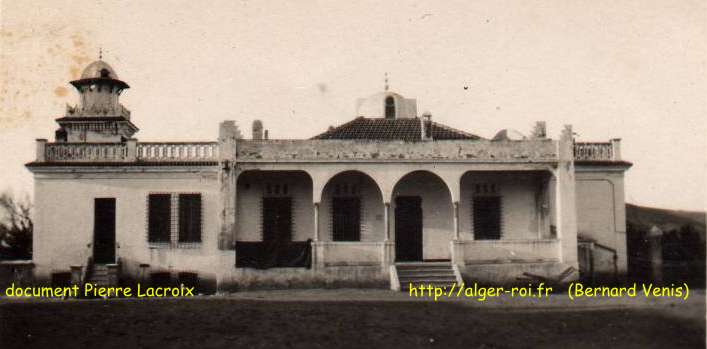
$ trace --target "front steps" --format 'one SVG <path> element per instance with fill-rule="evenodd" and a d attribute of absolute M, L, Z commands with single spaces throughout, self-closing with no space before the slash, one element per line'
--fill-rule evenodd
<path fill-rule="evenodd" d="M 414 287 L 431 285 L 434 287 L 449 287 L 454 284 L 460 284 L 461 282 L 459 274 L 450 262 L 408 262 L 404 263 L 396 263 L 391 270 L 391 288 L 394 290 L 409 291 L 410 283 Z"/>
<path fill-rule="evenodd" d="M 112 275 L 117 272 L 117 268 L 111 268 L 106 264 L 94 264 L 92 271 L 88 276 L 86 282 L 96 285 L 98 287 L 106 287 L 117 286 L 117 275 Z"/>

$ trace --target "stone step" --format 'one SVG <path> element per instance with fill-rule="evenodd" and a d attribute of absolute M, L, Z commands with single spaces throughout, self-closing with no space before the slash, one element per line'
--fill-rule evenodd
<path fill-rule="evenodd" d="M 448 288 L 457 283 L 456 276 L 451 263 L 447 262 L 413 262 L 411 263 L 398 263 L 395 265 L 400 286 L 401 291 L 408 291 L 411 283 L 413 287 L 427 286 L 430 285 L 433 287 Z"/>
<path fill-rule="evenodd" d="M 417 280 L 401 280 L 399 281 L 401 285 L 409 285 L 411 282 L 413 285 L 428 284 L 436 284 L 441 283 L 449 285 L 453 284 L 457 284 L 455 279 L 419 279 Z"/>
<path fill-rule="evenodd" d="M 412 286 L 415 288 L 422 286 L 426 288 L 429 284 L 430 285 L 434 288 L 441 288 L 446 291 L 447 290 L 451 289 L 452 285 L 451 283 L 426 283 L 422 284 L 413 284 Z M 410 290 L 409 284 L 405 284 L 405 285 L 401 284 L 401 291 L 405 292 Z"/>
<path fill-rule="evenodd" d="M 402 277 L 403 276 L 450 276 L 454 277 L 455 275 L 453 270 L 431 270 L 413 271 L 407 270 L 409 271 L 398 271 L 398 275 Z"/>
<path fill-rule="evenodd" d="M 431 270 L 445 270 L 450 269 L 452 268 L 451 264 L 396 264 L 396 268 L 399 270 L 418 270 L 422 269 Z"/>

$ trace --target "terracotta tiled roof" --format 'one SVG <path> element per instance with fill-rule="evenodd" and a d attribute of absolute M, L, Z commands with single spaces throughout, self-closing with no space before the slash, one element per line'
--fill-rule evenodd
<path fill-rule="evenodd" d="M 349 122 L 329 130 L 312 138 L 313 139 L 356 139 L 389 140 L 417 141 L 421 140 L 421 122 L 419 118 L 400 118 L 396 119 L 370 118 L 359 117 Z M 432 138 L 438 140 L 458 140 L 462 139 L 473 140 L 479 139 L 481 137 L 468 133 L 432 121 Z"/>

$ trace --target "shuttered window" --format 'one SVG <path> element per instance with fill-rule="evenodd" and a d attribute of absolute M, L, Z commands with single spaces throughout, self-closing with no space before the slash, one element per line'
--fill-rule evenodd
<path fill-rule="evenodd" d="M 179 218 L 178 241 L 181 242 L 201 242 L 202 211 L 201 194 L 179 194 Z"/>
<path fill-rule="evenodd" d="M 501 197 L 497 196 L 481 196 L 473 198 L 473 214 L 472 218 L 474 230 L 474 238 L 477 240 L 496 240 L 501 238 Z"/>
<path fill-rule="evenodd" d="M 361 226 L 360 213 L 361 209 L 360 198 L 356 197 L 341 197 L 337 198 L 333 198 L 332 204 L 333 230 L 333 241 L 360 241 L 360 230 Z"/>
<path fill-rule="evenodd" d="M 263 241 L 282 241 L 280 242 L 292 241 L 292 199 L 289 197 L 268 197 L 263 198 L 262 213 Z"/>
<path fill-rule="evenodd" d="M 170 242 L 171 222 L 171 194 L 150 194 L 148 197 L 148 242 Z"/>

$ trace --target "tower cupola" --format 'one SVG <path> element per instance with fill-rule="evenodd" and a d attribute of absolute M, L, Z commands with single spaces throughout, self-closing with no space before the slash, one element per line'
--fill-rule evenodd
<path fill-rule="evenodd" d="M 80 95 L 79 105 L 72 109 L 67 110 L 67 114 L 75 116 L 122 116 L 129 119 L 131 113 L 119 103 L 119 97 L 123 90 L 129 88 L 128 84 L 119 79 L 113 68 L 105 62 L 101 60 L 97 60 L 88 65 L 82 72 L 80 79 L 70 82 L 76 88 Z"/>
<path fill-rule="evenodd" d="M 119 97 L 124 90 L 129 88 L 128 84 L 119 79 L 114 69 L 107 63 L 100 59 L 89 64 L 83 71 L 79 79 L 70 82 L 76 89 L 79 94 L 79 104 L 72 106 L 67 105 L 65 116 L 56 120 L 60 127 L 56 132 L 56 141 L 61 142 L 120 142 L 129 139 L 139 130 L 130 120 L 130 111 L 120 104 Z"/>

